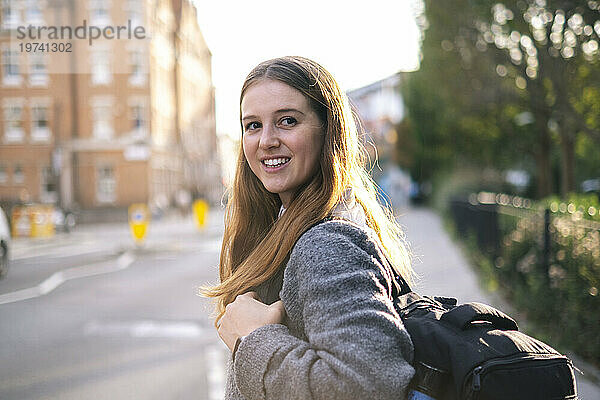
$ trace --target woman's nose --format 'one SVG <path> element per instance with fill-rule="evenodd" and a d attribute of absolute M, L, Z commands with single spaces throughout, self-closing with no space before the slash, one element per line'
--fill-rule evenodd
<path fill-rule="evenodd" d="M 278 147 L 280 143 L 277 128 L 269 124 L 265 124 L 262 129 L 260 138 L 259 147 L 266 149 L 276 147 Z"/>

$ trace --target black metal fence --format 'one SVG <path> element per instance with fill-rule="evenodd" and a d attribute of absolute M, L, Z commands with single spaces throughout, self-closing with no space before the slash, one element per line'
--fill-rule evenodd
<path fill-rule="evenodd" d="M 485 192 L 475 194 L 471 194 L 468 199 L 451 199 L 449 210 L 457 232 L 460 236 L 475 235 L 479 249 L 490 256 L 498 256 L 502 253 L 503 237 L 511 229 L 515 228 L 520 220 L 527 220 L 539 227 L 541 249 L 544 256 L 544 264 L 548 265 L 552 251 L 552 234 L 578 232 L 578 236 L 583 236 L 580 231 L 600 231 L 600 222 L 586 220 L 581 216 L 587 210 L 577 209 L 572 204 L 557 206 L 552 211 L 549 207 L 541 208 L 532 200 L 515 196 Z M 513 227 L 503 226 L 500 220 L 503 217 L 513 217 L 515 222 Z M 555 220 L 560 218 L 560 224 Z M 600 214 L 600 210 L 596 211 Z"/>
<path fill-rule="evenodd" d="M 526 311 L 531 320 L 536 320 L 541 329 L 537 334 L 546 335 L 545 339 L 554 343 L 560 343 L 600 366 L 600 320 L 597 313 L 600 308 L 600 224 L 597 205 L 584 209 L 571 203 L 552 202 L 546 207 L 527 199 L 508 195 L 483 192 L 471 195 L 468 199 L 453 199 L 448 208 L 460 240 L 475 239 L 476 248 L 483 257 L 473 258 L 482 270 L 506 291 L 516 306 Z"/>
<path fill-rule="evenodd" d="M 540 230 L 543 259 L 542 264 L 548 271 L 551 251 L 551 212 L 548 208 L 540 210 L 535 208 L 532 200 L 515 196 L 485 192 L 471 194 L 468 199 L 451 199 L 450 204 L 450 211 L 457 233 L 464 237 L 474 233 L 480 251 L 494 258 L 499 257 L 502 253 L 503 237 L 506 233 L 507 227 L 502 227 L 499 220 L 501 215 L 514 217 L 518 220 L 523 219 L 535 220 L 536 224 L 540 226 Z"/>
<path fill-rule="evenodd" d="M 498 208 L 496 204 L 487 204 L 471 201 L 457 199 L 453 199 L 450 203 L 450 212 L 457 232 L 462 238 L 466 237 L 470 234 L 474 234 L 476 238 L 478 246 L 481 250 L 490 255 L 498 255 L 500 243 L 500 235 L 498 223 Z"/>

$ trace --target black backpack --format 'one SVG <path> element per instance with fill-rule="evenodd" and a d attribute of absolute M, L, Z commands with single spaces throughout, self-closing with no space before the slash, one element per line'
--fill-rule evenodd
<path fill-rule="evenodd" d="M 431 298 L 414 293 L 402 277 L 396 276 L 398 286 L 393 289 L 396 307 L 414 344 L 414 364 L 417 369 L 413 383 L 433 378 L 424 376 L 418 366 L 426 365 L 448 372 L 442 376 L 441 389 L 436 393 L 426 393 L 439 400 L 551 400 L 578 399 L 572 362 L 547 344 L 519 332 L 516 322 L 506 314 L 490 306 L 479 303 L 469 303 L 458 305 L 456 299 L 441 297 Z"/>

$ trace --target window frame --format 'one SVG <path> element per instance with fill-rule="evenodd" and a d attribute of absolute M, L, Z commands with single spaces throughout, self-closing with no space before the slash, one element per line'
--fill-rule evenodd
<path fill-rule="evenodd" d="M 50 107 L 46 104 L 39 103 L 35 102 L 30 107 L 31 131 L 31 140 L 34 142 L 49 142 L 51 138 L 50 119 Z M 36 110 L 44 110 L 43 113 L 44 119 L 37 119 L 39 111 Z M 45 126 L 39 126 L 38 122 L 43 120 L 46 123 Z"/>
<path fill-rule="evenodd" d="M 7 144 L 20 143 L 24 142 L 25 136 L 23 113 L 24 106 L 18 102 L 13 102 L 11 103 L 5 103 L 3 106 L 4 128 L 4 135 L 3 142 Z M 17 112 L 14 110 L 20 110 Z M 16 124 L 12 123 L 16 122 Z"/>
<path fill-rule="evenodd" d="M 114 165 L 104 163 L 96 165 L 96 174 L 95 197 L 97 202 L 103 204 L 112 204 L 116 202 L 117 198 L 117 185 Z M 110 171 L 110 173 L 103 176 L 105 171 Z M 108 188 L 110 190 L 104 190 Z"/>
<path fill-rule="evenodd" d="M 19 52 L 11 47 L 9 42 L 7 45 L 2 46 L 1 54 L 0 54 L 2 66 L 2 82 L 4 86 L 18 86 L 22 83 L 21 66 L 21 58 Z"/>

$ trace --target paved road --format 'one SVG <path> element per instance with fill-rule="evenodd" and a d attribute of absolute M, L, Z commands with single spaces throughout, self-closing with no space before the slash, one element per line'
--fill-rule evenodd
<path fill-rule="evenodd" d="M 0 391 L 0 399 L 221 399 L 224 385 L 224 366 L 228 351 L 218 338 L 210 319 L 211 308 L 206 300 L 196 295 L 198 286 L 215 280 L 222 233 L 221 215 L 215 214 L 204 232 L 198 234 L 190 220 L 170 219 L 152 224 L 145 249 L 136 249 L 126 226 L 112 225 L 83 226 L 71 235 L 60 235 L 49 241 L 16 240 L 13 255 L 13 265 L 7 278 L 0 282 Z"/>
<path fill-rule="evenodd" d="M 0 281 L 0 371 L 0 399 L 218 399 L 222 397 L 224 363 L 229 353 L 218 338 L 211 324 L 209 303 L 196 295 L 197 285 L 216 280 L 219 245 L 222 234 L 222 213 L 212 213 L 205 232 L 197 233 L 190 219 L 170 218 L 153 223 L 145 248 L 136 250 L 126 226 L 112 224 L 80 226 L 71 235 L 60 235 L 49 241 L 16 240 L 13 253 L 13 266 L 7 279 Z M 458 297 L 460 301 L 480 301 L 498 305 L 501 300 L 480 288 L 475 275 L 456 246 L 444 232 L 439 217 L 426 209 L 409 209 L 399 219 L 405 227 L 414 254 L 420 259 L 415 266 L 421 278 L 415 287 L 422 293 Z M 581 399 L 600 400 L 599 388 L 578 376 Z"/>

